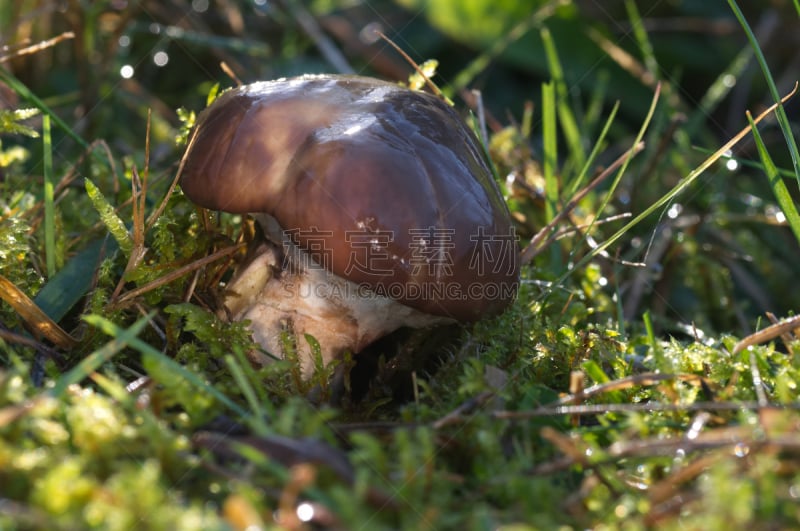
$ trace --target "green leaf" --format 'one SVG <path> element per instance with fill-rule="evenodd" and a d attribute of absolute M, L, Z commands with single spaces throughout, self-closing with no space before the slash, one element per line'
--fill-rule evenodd
<path fill-rule="evenodd" d="M 304 334 L 304 338 L 309 345 L 311 350 L 311 354 L 314 365 L 315 371 L 318 374 L 323 374 L 325 370 L 325 366 L 320 345 L 316 338 L 310 334 Z"/>
<path fill-rule="evenodd" d="M 436 73 L 439 64 L 436 59 L 430 59 L 419 65 L 419 70 L 430 80 Z M 409 77 L 408 85 L 411 90 L 422 90 L 426 85 L 426 80 L 416 69 Z"/>
<path fill-rule="evenodd" d="M 50 318 L 57 322 L 61 320 L 67 313 L 89 290 L 92 285 L 95 270 L 103 257 L 113 254 L 118 248 L 116 241 L 103 239 L 104 240 L 96 240 L 70 259 L 42 288 L 33 300 Z"/>
<path fill-rule="evenodd" d="M 207 96 L 206 105 L 207 107 L 211 105 L 218 96 L 220 87 L 219 83 L 215 83 L 211 88 Z"/>

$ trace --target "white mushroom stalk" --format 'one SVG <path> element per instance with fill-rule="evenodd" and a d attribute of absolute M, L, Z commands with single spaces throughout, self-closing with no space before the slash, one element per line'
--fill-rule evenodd
<path fill-rule="evenodd" d="M 314 365 L 311 345 L 305 336 L 309 334 L 319 343 L 323 362 L 326 366 L 345 352 L 357 353 L 377 339 L 402 327 L 420 328 L 455 323 L 453 318 L 427 314 L 389 298 L 372 292 L 368 286 L 350 281 L 331 273 L 284 234 L 276 231 L 277 225 L 273 217 L 261 214 L 255 216 L 268 236 L 247 262 L 240 267 L 235 276 L 226 286 L 224 303 L 229 314 L 237 321 L 248 320 L 253 334 L 253 339 L 268 352 L 278 356 L 283 350 L 283 335 L 288 333 L 293 336 L 302 372 L 306 376 L 312 374 Z"/>

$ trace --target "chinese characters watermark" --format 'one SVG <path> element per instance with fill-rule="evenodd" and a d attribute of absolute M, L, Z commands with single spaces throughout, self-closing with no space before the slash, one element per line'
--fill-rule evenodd
<path fill-rule="evenodd" d="M 402 272 L 409 277 L 435 283 L 462 278 L 464 269 L 471 271 L 475 279 L 485 276 L 494 278 L 513 275 L 517 262 L 514 256 L 518 251 L 518 238 L 512 226 L 507 233 L 495 233 L 484 227 L 478 227 L 465 238 L 454 229 L 430 227 L 408 229 L 407 238 L 401 239 L 408 244 L 401 244 L 393 231 L 371 230 L 356 230 L 346 231 L 341 235 L 315 228 L 286 230 L 284 234 L 287 252 L 289 243 L 297 244 L 304 252 L 285 253 L 287 257 L 291 254 L 293 260 L 301 260 L 299 269 L 332 269 L 335 246 L 344 246 L 344 251 L 337 249 L 339 267 L 342 263 L 342 252 L 346 253 L 343 277 L 356 276 L 362 278 L 373 276 L 391 280 L 397 273 Z M 462 248 L 469 241 L 468 249 Z M 289 263 L 284 260 L 284 268 Z"/>

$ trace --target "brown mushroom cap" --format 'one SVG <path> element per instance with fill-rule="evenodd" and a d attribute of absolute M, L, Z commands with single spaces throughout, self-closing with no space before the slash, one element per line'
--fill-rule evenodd
<path fill-rule="evenodd" d="M 335 274 L 427 313 L 468 321 L 501 312 L 514 298 L 519 280 L 519 258 L 508 211 L 475 137 L 453 109 L 436 97 L 368 77 L 319 75 L 256 83 L 227 91 L 200 115 L 185 156 L 180 185 L 189 199 L 206 208 L 238 213 L 265 213 L 275 218 L 297 244 Z"/>

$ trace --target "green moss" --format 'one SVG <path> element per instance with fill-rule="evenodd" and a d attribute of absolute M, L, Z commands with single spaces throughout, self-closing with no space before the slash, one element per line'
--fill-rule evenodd
<path fill-rule="evenodd" d="M 53 464 L 32 486 L 31 501 L 57 520 L 63 516 L 71 517 L 77 513 L 81 513 L 90 501 L 93 493 L 97 490 L 99 485 L 94 481 L 84 475 L 85 464 L 81 458 L 71 456 L 62 461 Z"/>

